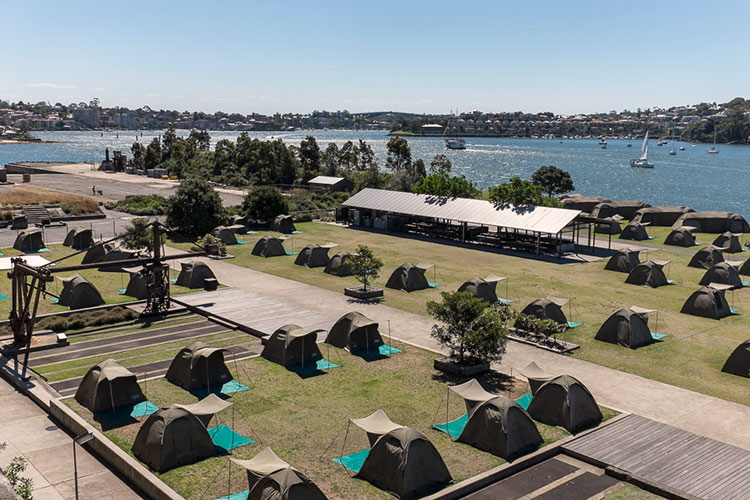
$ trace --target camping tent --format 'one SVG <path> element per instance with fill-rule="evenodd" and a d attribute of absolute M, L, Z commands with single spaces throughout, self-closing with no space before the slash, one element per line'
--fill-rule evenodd
<path fill-rule="evenodd" d="M 725 297 L 725 290 L 731 288 L 728 284 L 723 286 L 713 284 L 710 286 L 704 286 L 691 294 L 684 304 L 680 312 L 712 319 L 719 319 L 731 315 L 731 309 Z"/>
<path fill-rule="evenodd" d="M 735 289 L 742 288 L 743 284 L 742 280 L 736 268 L 728 262 L 721 262 L 714 265 L 705 272 L 699 283 L 701 285 L 708 285 L 712 283 L 716 283 L 728 285 Z"/>
<path fill-rule="evenodd" d="M 566 299 L 559 299 L 549 296 L 546 298 L 542 298 L 534 300 L 523 309 L 521 313 L 527 315 L 536 317 L 540 319 L 550 319 L 561 324 L 567 325 L 568 321 L 562 309 L 562 305 L 568 302 Z"/>
<path fill-rule="evenodd" d="M 235 233 L 231 228 L 224 226 L 216 226 L 211 232 L 212 236 L 218 239 L 226 245 L 234 245 L 238 244 Z"/>
<path fill-rule="evenodd" d="M 269 257 L 282 256 L 287 254 L 283 246 L 282 240 L 278 238 L 266 235 L 259 239 L 256 243 L 251 253 L 256 256 Z"/>
<path fill-rule="evenodd" d="M 97 263 L 105 264 L 98 268 L 99 271 L 108 272 L 122 272 L 124 268 L 122 265 L 114 264 L 106 265 L 107 262 L 111 262 L 132 259 L 139 257 L 139 253 L 136 251 L 124 249 L 120 247 L 115 247 L 106 252 L 104 256 L 96 260 Z"/>
<path fill-rule="evenodd" d="M 201 261 L 194 260 L 181 263 L 181 270 L 175 284 L 190 288 L 203 288 L 205 279 L 215 279 L 215 275 L 207 264 Z"/>
<path fill-rule="evenodd" d="M 166 374 L 168 380 L 186 390 L 192 390 L 228 382 L 233 378 L 224 361 L 224 353 L 227 349 L 219 348 L 213 348 L 203 342 L 197 341 L 182 349 L 178 353 L 173 359 Z"/>
<path fill-rule="evenodd" d="M 284 234 L 290 234 L 297 230 L 296 229 L 293 223 L 293 217 L 290 215 L 278 215 L 274 220 L 271 225 L 272 230 L 280 232 Z"/>
<path fill-rule="evenodd" d="M 698 232 L 713 233 L 722 233 L 728 231 L 734 233 L 743 233 L 750 232 L 750 227 L 745 219 L 740 215 L 735 213 L 725 212 L 708 211 L 706 212 L 699 212 L 687 213 L 683 215 L 673 224 L 672 228 L 678 228 L 684 226 L 691 226 L 696 228 Z"/>
<path fill-rule="evenodd" d="M 295 324 L 288 324 L 276 330 L 267 341 L 261 354 L 261 356 L 271 361 L 287 367 L 301 365 L 310 362 L 316 362 L 323 358 L 317 344 L 317 333 L 323 330 L 315 330 L 309 331 Z"/>
<path fill-rule="evenodd" d="M 613 314 L 602 324 L 595 337 L 596 340 L 617 344 L 634 349 L 652 343 L 653 339 L 648 324 L 648 313 L 643 309 L 635 309 L 631 307 L 618 310 Z"/>
<path fill-rule="evenodd" d="M 350 419 L 350 422 L 364 430 L 367 435 L 369 443 L 371 447 L 375 444 L 380 437 L 396 429 L 404 428 L 405 427 L 392 421 L 382 409 L 378 409 L 369 416 L 357 419 Z"/>
<path fill-rule="evenodd" d="M 723 366 L 721 371 L 727 373 L 750 378 L 750 339 L 739 344 L 728 358 Z"/>
<path fill-rule="evenodd" d="M 135 438 L 132 448 L 133 455 L 153 470 L 160 473 L 181 465 L 190 464 L 217 454 L 217 449 L 211 439 L 206 427 L 199 418 L 183 408 L 172 406 L 167 408 L 163 408 L 150 415 L 140 428 Z"/>
<path fill-rule="evenodd" d="M 324 270 L 325 273 L 341 277 L 350 276 L 352 273 L 350 265 L 351 254 L 346 251 L 340 251 L 330 258 L 330 259 Z"/>
<path fill-rule="evenodd" d="M 691 267 L 709 269 L 714 265 L 721 262 L 724 262 L 724 258 L 722 249 L 711 245 L 709 245 L 697 251 L 693 256 L 687 266 Z"/>
<path fill-rule="evenodd" d="M 91 367 L 82 378 L 75 395 L 75 400 L 94 413 L 106 410 L 113 410 L 119 407 L 133 405 L 146 400 L 138 384 L 136 375 L 112 359 L 107 359 Z"/>
<path fill-rule="evenodd" d="M 424 269 L 409 263 L 405 263 L 398 267 L 391 275 L 386 283 L 386 287 L 398 290 L 409 292 L 429 288 L 429 284 L 425 275 Z"/>
<path fill-rule="evenodd" d="M 102 259 L 105 255 L 113 249 L 112 245 L 101 242 L 92 245 L 87 251 L 84 255 L 81 263 L 86 264 L 90 263 L 97 262 Z"/>
<path fill-rule="evenodd" d="M 569 375 L 561 375 L 549 381 L 539 388 L 535 394 L 528 408 L 528 412 L 535 420 L 550 425 L 563 427 L 569 432 L 574 433 L 595 425 L 601 422 L 602 415 L 595 400 L 589 391 L 580 381 Z"/>
<path fill-rule="evenodd" d="M 124 268 L 122 270 L 129 274 L 129 280 L 126 288 L 124 294 L 138 299 L 144 299 L 148 297 L 147 282 L 147 278 L 146 274 L 142 272 L 145 269 L 142 267 Z"/>
<path fill-rule="evenodd" d="M 602 218 L 606 218 L 616 216 L 622 217 L 623 219 L 632 220 L 637 210 L 651 206 L 647 203 L 633 200 L 623 200 L 625 201 L 606 202 L 598 203 L 591 212 L 591 217 Z"/>
<path fill-rule="evenodd" d="M 577 195 L 560 196 L 560 200 L 563 206 L 563 208 L 582 211 L 587 213 L 591 213 L 595 206 L 601 203 L 607 203 L 611 201 L 610 199 L 599 197 L 585 197 L 575 194 Z"/>
<path fill-rule="evenodd" d="M 546 372 L 533 361 L 532 361 L 519 372 L 526 377 L 532 394 L 536 394 L 539 388 L 547 382 L 557 377 Z"/>
<path fill-rule="evenodd" d="M 625 226 L 622 230 L 619 236 L 619 239 L 640 241 L 649 239 L 649 237 L 645 227 L 642 223 L 632 222 Z"/>
<path fill-rule="evenodd" d="M 296 258 L 294 263 L 297 265 L 304 266 L 309 268 L 324 267 L 329 263 L 328 250 L 333 247 L 330 245 L 318 245 L 313 243 L 306 246 L 300 251 Z"/>
<path fill-rule="evenodd" d="M 497 303 L 498 299 L 496 291 L 497 280 L 489 280 L 477 277 L 464 282 L 458 289 L 459 292 L 468 292 L 473 296 L 484 300 L 491 304 Z"/>
<path fill-rule="evenodd" d="M 631 271 L 625 281 L 625 283 L 651 287 L 654 288 L 667 285 L 668 281 L 663 269 L 664 265 L 668 263 L 667 261 L 655 261 L 649 260 L 638 265 Z"/>
<path fill-rule="evenodd" d="M 747 276 L 750 275 L 750 259 L 746 259 L 740 266 L 738 270 L 739 275 L 743 275 Z"/>
<path fill-rule="evenodd" d="M 681 206 L 659 206 L 653 207 L 642 208 L 636 211 L 631 221 L 643 223 L 648 223 L 654 226 L 664 226 L 668 227 L 673 225 L 683 214 L 695 212 L 692 208 Z"/>
<path fill-rule="evenodd" d="M 210 422 L 214 415 L 225 409 L 230 407 L 234 404 L 225 400 L 215 394 L 211 393 L 198 402 L 186 405 L 187 404 L 173 404 L 172 406 L 184 409 L 197 417 L 203 424 L 208 429 Z"/>
<path fill-rule="evenodd" d="M 239 460 L 231 457 L 232 462 L 246 470 L 248 479 L 248 494 L 245 500 L 323 500 L 327 498 L 315 484 L 303 474 L 278 457 L 268 446 L 253 458 L 248 460 Z"/>
<path fill-rule="evenodd" d="M 693 228 L 689 227 L 682 227 L 680 228 L 672 229 L 668 236 L 667 236 L 663 244 L 685 247 L 691 247 L 696 245 L 696 241 L 694 235 L 692 234 Z"/>
<path fill-rule="evenodd" d="M 618 272 L 629 273 L 640 263 L 639 256 L 640 250 L 634 249 L 623 249 L 615 252 L 610 258 L 605 266 L 605 270 L 617 271 Z"/>
<path fill-rule="evenodd" d="M 329 332 L 324 342 L 339 348 L 345 348 L 351 352 L 377 350 L 383 343 L 378 327 L 378 323 L 371 320 L 359 312 L 349 312 L 338 319 Z"/>
<path fill-rule="evenodd" d="M 79 226 L 76 226 L 68 232 L 62 245 L 80 250 L 90 247 L 93 243 L 92 229 L 86 229 Z"/>
<path fill-rule="evenodd" d="M 92 283 L 77 274 L 70 277 L 61 279 L 63 287 L 57 304 L 68 307 L 72 310 L 98 306 L 105 303 L 101 295 Z"/>
<path fill-rule="evenodd" d="M 464 399 L 468 417 L 467 423 L 458 438 L 459 441 L 507 459 L 512 459 L 537 446 L 542 443 L 542 439 L 535 425 L 530 417 L 517 402 L 504 396 L 497 396 L 484 390 L 474 378 L 460 385 L 451 386 L 450 390 Z"/>
<path fill-rule="evenodd" d="M 724 252 L 729 253 L 739 253 L 743 251 L 742 245 L 737 235 L 733 233 L 729 232 L 724 232 L 717 237 L 713 242 L 712 245 L 723 249 Z"/>
<path fill-rule="evenodd" d="M 384 490 L 392 493 L 402 500 L 412 499 L 449 483 L 452 478 L 440 455 L 432 443 L 421 433 L 408 427 L 399 427 L 380 436 L 372 446 L 357 476 Z"/>
<path fill-rule="evenodd" d="M 13 246 L 14 249 L 25 252 L 35 252 L 46 247 L 43 239 L 43 234 L 41 229 L 26 229 L 18 233 Z"/>
<path fill-rule="evenodd" d="M 620 223 L 616 220 L 610 217 L 604 219 L 611 222 L 598 222 L 595 226 L 595 232 L 601 234 L 620 234 L 622 230 Z"/>

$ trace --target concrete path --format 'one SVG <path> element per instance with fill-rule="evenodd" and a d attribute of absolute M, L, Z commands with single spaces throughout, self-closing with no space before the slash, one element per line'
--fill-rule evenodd
<path fill-rule="evenodd" d="M 18 391 L 4 378 L 0 378 L 0 443 L 6 443 L 6 448 L 0 451 L 0 466 L 6 466 L 13 457 L 22 456 L 29 462 L 27 469 L 22 475 L 33 480 L 33 499 L 38 500 L 58 500 L 75 498 L 73 461 L 72 456 L 72 436 L 60 429 L 55 421 L 44 411 L 27 397 Z M 107 466 L 86 450 L 85 445 L 76 449 L 77 458 L 80 498 L 94 500 L 108 499 L 131 500 L 144 498 L 135 492 L 126 482 L 109 470 Z"/>
<path fill-rule="evenodd" d="M 592 392 L 600 404 L 633 413 L 742 448 L 750 449 L 750 433 L 742 431 L 750 421 L 750 407 L 730 402 L 584 361 L 568 356 L 564 356 L 514 342 L 509 341 L 506 355 L 497 370 L 520 377 L 518 371 L 533 360 L 550 373 L 571 375 L 581 380 Z M 352 310 L 356 310 L 379 322 L 381 335 L 387 337 L 390 331 L 394 337 L 415 345 L 436 351 L 441 350 L 429 335 L 434 321 L 430 318 L 406 312 L 384 305 L 351 300 L 342 293 L 336 293 L 302 283 L 237 266 L 228 261 L 206 260 L 221 283 L 263 295 L 336 318 Z"/>

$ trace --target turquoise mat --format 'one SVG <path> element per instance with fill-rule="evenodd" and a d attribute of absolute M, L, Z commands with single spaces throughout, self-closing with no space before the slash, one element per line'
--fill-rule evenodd
<path fill-rule="evenodd" d="M 174 279 L 170 279 L 169 281 L 171 282 L 169 283 L 176 284 L 177 280 L 176 278 Z"/>
<path fill-rule="evenodd" d="M 298 230 L 296 230 L 291 233 L 293 234 L 303 234 L 303 232 Z"/>
<path fill-rule="evenodd" d="M 662 334 L 655 332 L 651 332 L 651 337 L 655 340 L 660 340 L 664 338 L 670 336 L 667 334 Z"/>
<path fill-rule="evenodd" d="M 245 500 L 247 499 L 249 494 L 249 490 L 245 490 L 240 492 L 232 494 L 229 496 L 224 496 L 217 499 L 215 500 Z"/>
<path fill-rule="evenodd" d="M 334 458 L 333 461 L 342 465 L 351 471 L 355 473 L 359 473 L 363 464 L 369 453 L 370 449 L 371 448 L 367 448 L 358 452 L 340 457 Z"/>
<path fill-rule="evenodd" d="M 515 399 L 516 402 L 522 407 L 526 410 L 528 410 L 528 408 L 533 398 L 532 394 L 528 393 L 525 394 L 519 398 Z"/>
<path fill-rule="evenodd" d="M 108 410 L 97 414 L 98 418 L 104 421 L 111 426 L 120 424 L 129 420 L 149 415 L 150 415 L 160 409 L 154 404 L 149 401 L 144 401 L 132 406 L 125 406 L 117 408 L 114 410 Z"/>
<path fill-rule="evenodd" d="M 0 291 L 0 300 L 4 300 L 10 298 L 8 297 L 2 293 Z"/>
<path fill-rule="evenodd" d="M 317 360 L 315 364 L 309 362 L 302 365 L 298 365 L 288 368 L 301 375 L 307 375 L 326 370 L 341 367 L 341 365 L 335 364 L 322 358 Z"/>
<path fill-rule="evenodd" d="M 437 424 L 433 425 L 434 428 L 451 436 L 452 437 L 457 439 L 463 431 L 468 421 L 468 414 L 463 414 L 462 416 L 446 424 Z"/>
<path fill-rule="evenodd" d="M 730 308 L 730 313 L 735 314 L 733 313 L 738 313 L 740 309 L 738 308 Z"/>
<path fill-rule="evenodd" d="M 498 297 L 498 301 L 502 303 L 508 304 L 513 302 L 513 299 L 499 298 Z"/>
<path fill-rule="evenodd" d="M 255 231 L 249 230 L 243 233 L 240 233 L 246 235 L 257 234 L 257 232 Z"/>
<path fill-rule="evenodd" d="M 436 282 L 429 282 L 428 280 L 428 283 L 429 287 L 434 288 L 441 286 L 441 284 Z"/>
<path fill-rule="evenodd" d="M 243 436 L 235 432 L 229 427 L 223 424 L 216 427 L 209 428 L 208 432 L 214 445 L 227 451 L 243 446 L 254 443 L 254 440 Z"/>
<path fill-rule="evenodd" d="M 742 281 L 743 288 L 745 286 L 750 286 L 750 282 L 746 281 Z"/>
<path fill-rule="evenodd" d="M 286 250 L 286 252 L 285 250 L 286 255 L 295 255 L 299 252 L 293 251 Z"/>
<path fill-rule="evenodd" d="M 582 325 L 582 323 L 581 323 L 569 321 L 567 323 L 568 328 L 575 328 Z"/>
<path fill-rule="evenodd" d="M 671 285 L 671 284 L 675 284 L 676 282 L 676 280 L 672 280 L 668 279 L 667 282 L 667 283 Z"/>
<path fill-rule="evenodd" d="M 54 297 L 50 299 L 50 302 L 57 304 L 59 301 L 59 299 Z"/>
<path fill-rule="evenodd" d="M 653 236 L 649 235 L 648 238 L 650 240 L 655 239 L 655 236 Z"/>
<path fill-rule="evenodd" d="M 237 243 L 241 245 L 243 244 L 247 244 L 248 242 L 244 240 L 239 240 L 238 238 Z"/>
<path fill-rule="evenodd" d="M 47 248 L 43 248 L 38 250 L 32 251 L 24 251 L 25 254 L 31 254 L 38 253 L 51 252 L 51 250 Z"/>
<path fill-rule="evenodd" d="M 248 391 L 249 387 L 239 383 L 235 380 L 231 380 L 222 385 L 214 384 L 208 389 L 204 387 L 190 391 L 194 395 L 202 399 L 210 393 L 217 394 L 231 395 L 237 392 Z"/>
<path fill-rule="evenodd" d="M 352 354 L 368 359 L 377 358 L 403 352 L 400 349 L 386 345 L 387 344 L 383 344 L 378 347 L 377 351 L 373 349 L 369 351 L 363 350 L 357 351 L 352 353 Z"/>
<path fill-rule="evenodd" d="M 126 289 L 124 288 L 121 288 L 119 289 L 116 290 L 121 294 L 125 294 L 126 293 Z"/>

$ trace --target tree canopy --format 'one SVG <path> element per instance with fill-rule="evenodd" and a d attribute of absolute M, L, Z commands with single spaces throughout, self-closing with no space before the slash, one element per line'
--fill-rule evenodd
<path fill-rule="evenodd" d="M 244 198 L 241 209 L 243 214 L 249 219 L 256 220 L 260 222 L 267 223 L 271 222 L 276 216 L 288 213 L 288 203 L 277 188 L 270 186 L 259 186 L 252 189 Z"/>
<path fill-rule="evenodd" d="M 224 212 L 221 199 L 217 191 L 210 185 L 208 181 L 202 178 L 191 177 L 180 183 L 174 195 L 170 197 L 167 213 L 167 224 L 180 233 L 193 236 L 200 236 L 210 232 L 215 227 L 222 224 L 224 217 Z"/>
<path fill-rule="evenodd" d="M 489 188 L 489 200 L 496 203 L 507 203 L 517 205 L 542 205 L 543 199 L 542 200 L 543 187 L 517 177 L 513 177 L 507 183 L 503 183 Z"/>
<path fill-rule="evenodd" d="M 438 172 L 422 178 L 413 188 L 413 192 L 423 194 L 438 196 L 468 198 L 475 198 L 481 193 L 473 184 L 463 176 L 450 176 L 444 172 Z"/>
<path fill-rule="evenodd" d="M 349 262 L 352 273 L 357 280 L 361 282 L 365 291 L 366 291 L 368 284 L 378 278 L 379 272 L 383 265 L 382 260 L 375 256 L 369 247 L 362 245 L 357 247 L 356 253 L 352 255 Z"/>
<path fill-rule="evenodd" d="M 549 197 L 569 192 L 575 189 L 571 176 L 568 172 L 551 165 L 549 166 L 541 166 L 532 174 L 531 181 L 534 184 L 542 187 Z"/>

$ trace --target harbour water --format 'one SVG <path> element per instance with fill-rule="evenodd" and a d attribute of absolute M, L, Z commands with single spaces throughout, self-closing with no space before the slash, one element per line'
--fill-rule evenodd
<path fill-rule="evenodd" d="M 750 216 L 747 199 L 750 188 L 750 146 L 719 145 L 720 155 L 707 155 L 705 144 L 677 143 L 687 148 L 670 157 L 671 142 L 658 148 L 655 140 L 650 143 L 649 159 L 655 163 L 655 169 L 641 169 L 630 167 L 629 160 L 639 156 L 641 141 L 634 139 L 629 149 L 625 140 L 610 140 L 606 149 L 601 149 L 596 140 L 559 140 L 492 138 L 467 138 L 467 150 L 446 151 L 441 137 L 408 137 L 414 159 L 423 158 L 427 164 L 437 154 L 444 154 L 452 161 L 454 174 L 463 174 L 482 189 L 515 176 L 527 178 L 541 165 L 554 165 L 571 173 L 577 192 L 589 196 L 603 196 L 614 200 L 637 199 L 656 205 L 686 205 L 698 210 L 726 210 Z M 43 161 L 100 162 L 104 156 L 104 149 L 120 150 L 130 156 L 130 147 L 136 137 L 135 131 L 114 132 L 35 132 L 40 139 L 63 142 L 48 144 L 20 144 L 0 145 L 0 165 L 17 161 Z M 310 130 L 291 132 L 250 132 L 250 136 L 262 139 L 279 138 L 290 144 L 297 144 L 308 135 L 315 136 L 322 150 L 331 141 L 341 146 L 348 140 L 365 140 L 374 150 L 382 168 L 385 164 L 387 136 L 386 131 Z M 212 142 L 227 138 L 234 140 L 240 133 L 211 131 Z M 146 131 L 137 139 L 146 144 L 164 131 Z"/>

